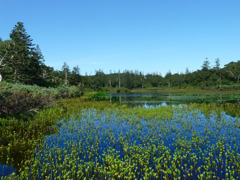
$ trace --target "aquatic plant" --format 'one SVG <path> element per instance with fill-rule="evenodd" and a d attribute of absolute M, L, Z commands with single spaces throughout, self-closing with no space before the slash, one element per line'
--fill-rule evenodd
<path fill-rule="evenodd" d="M 62 119 L 68 119 L 72 114 L 77 113 L 82 109 L 93 107 L 98 109 L 102 109 L 106 107 L 114 107 L 117 105 L 110 104 L 107 102 L 84 102 L 83 98 L 77 98 L 73 99 L 64 99 L 60 100 L 54 105 L 50 108 L 46 108 L 39 112 L 34 118 L 29 121 L 20 121 L 14 118 L 10 119 L 0 119 L 0 170 L 6 167 L 1 166 L 1 163 L 9 166 L 13 165 L 17 172 L 24 166 L 24 162 L 30 159 L 34 153 L 34 148 L 39 146 L 40 141 L 44 138 L 45 135 L 54 133 L 58 131 L 60 126 L 56 126 L 58 125 Z"/>
<path fill-rule="evenodd" d="M 239 118 L 230 116 L 226 114 L 221 106 L 209 105 L 201 105 L 165 106 L 153 108 L 129 108 L 125 106 L 108 105 L 104 102 L 97 104 L 89 102 L 80 106 L 78 113 L 74 109 L 79 102 L 73 101 L 62 100 L 63 107 L 67 107 L 66 104 L 70 102 L 69 109 L 70 113 L 62 119 L 58 125 L 59 129 L 57 133 L 46 136 L 45 140 L 38 144 L 33 151 L 33 154 L 15 177 L 19 179 L 117 179 L 240 179 L 240 139 Z"/>

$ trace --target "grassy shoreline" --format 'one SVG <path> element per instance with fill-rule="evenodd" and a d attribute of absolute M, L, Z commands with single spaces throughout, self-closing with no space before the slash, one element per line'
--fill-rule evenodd
<path fill-rule="evenodd" d="M 230 94 L 238 95 L 240 94 L 240 90 L 230 89 L 218 89 L 212 88 L 207 89 L 195 88 L 179 88 L 171 87 L 173 88 L 164 87 L 162 88 L 148 88 L 134 89 L 129 92 L 134 93 L 185 93 L 202 94 L 221 94 L 232 95 Z"/>

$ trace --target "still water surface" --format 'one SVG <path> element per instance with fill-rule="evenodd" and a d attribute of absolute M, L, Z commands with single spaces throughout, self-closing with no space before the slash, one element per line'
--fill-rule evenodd
<path fill-rule="evenodd" d="M 159 106 L 174 105 L 186 104 L 195 103 L 239 103 L 240 99 L 238 96 L 229 95 L 213 94 L 188 94 L 166 93 L 133 93 L 131 94 L 109 94 L 110 100 L 111 101 L 114 99 L 121 105 L 135 106 L 140 107 L 145 107 L 147 108 Z M 2 164 L 0 164 L 0 177 L 2 176 L 6 176 L 12 173 L 17 171 L 15 170 L 14 170 L 13 166 L 9 166 Z"/>
<path fill-rule="evenodd" d="M 120 105 L 124 105 L 144 107 L 152 107 L 164 105 L 177 105 L 181 104 L 200 103 L 239 103 L 240 101 L 240 95 L 236 95 L 216 94 L 197 94 L 177 93 L 132 93 L 128 94 L 107 94 L 110 98 L 110 100 L 115 99 Z"/>

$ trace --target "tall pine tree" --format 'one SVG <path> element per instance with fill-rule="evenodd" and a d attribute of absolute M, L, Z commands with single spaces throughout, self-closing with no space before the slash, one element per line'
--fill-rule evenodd
<path fill-rule="evenodd" d="M 10 37 L 12 42 L 9 47 L 8 50 L 7 66 L 12 70 L 12 77 L 15 83 L 20 82 L 26 84 L 37 84 L 40 82 L 41 78 L 41 66 L 43 62 L 43 57 L 40 51 L 39 47 L 34 47 L 36 46 L 32 43 L 32 39 L 30 37 L 27 33 L 22 22 L 18 22 L 13 29 L 10 35 Z"/>

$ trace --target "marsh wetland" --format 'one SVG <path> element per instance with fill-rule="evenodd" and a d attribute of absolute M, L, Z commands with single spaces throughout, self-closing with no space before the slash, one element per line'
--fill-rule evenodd
<path fill-rule="evenodd" d="M 240 95 L 238 94 L 233 94 L 215 93 L 211 92 L 205 93 L 187 93 L 165 92 L 161 92 L 151 91 L 149 92 L 137 92 L 122 94 L 108 94 L 109 98 L 115 98 L 115 102 L 119 103 L 120 105 L 124 105 L 124 104 L 132 107 L 136 106 L 140 106 L 140 107 L 144 106 L 148 107 L 149 106 L 158 106 L 163 104 L 166 105 L 177 105 L 181 104 L 202 103 L 216 103 L 220 104 L 227 103 L 240 103 Z M 116 97 L 118 98 L 116 102 Z"/>
<path fill-rule="evenodd" d="M 169 1 L 102 1 L 74 1 L 68 2 L 60 1 L 56 4 L 50 1 L 42 0 L 38 4 L 18 0 L 1 1 L 1 14 L 5 14 L 1 28 L 0 47 L 0 180 L 56 180 L 105 179 L 109 180 L 122 179 L 152 180 L 224 179 L 235 180 L 240 179 L 240 84 L 239 33 L 240 1 L 230 2 L 194 1 L 184 2 L 175 0 L 175 2 Z M 30 32 L 35 32 L 33 37 L 28 33 L 28 27 Z M 32 38 L 38 36 L 39 43 Z M 19 19 L 26 21 L 26 27 Z"/>
<path fill-rule="evenodd" d="M 14 170 L 12 166 L 6 166 L 14 162 L 13 156 L 6 158 L 5 165 L 0 165 L 0 172 L 4 179 L 10 178 L 23 179 L 141 179 L 240 179 L 240 139 L 239 135 L 240 131 L 239 106 L 237 103 L 227 103 L 232 97 L 229 98 L 221 97 L 222 102 L 215 101 L 209 96 L 203 96 L 197 95 L 193 96 L 187 95 L 183 96 L 175 95 L 161 97 L 156 95 L 148 95 L 142 96 L 134 94 L 134 96 L 126 95 L 121 95 L 119 100 L 121 105 L 112 104 L 108 102 L 87 102 L 77 99 L 71 99 L 61 100 L 61 106 L 54 109 L 47 109 L 37 118 L 46 120 L 55 119 L 53 126 L 48 126 L 56 130 L 46 136 L 42 139 L 36 142 L 29 156 L 13 167 L 19 167 Z M 201 100 L 212 100 L 208 103 L 193 103 L 197 98 Z M 17 173 L 8 177 L 6 177 L 13 172 Z M 2 151 L 2 156 L 7 151 Z M 129 98 L 135 101 L 131 103 Z M 152 100 L 147 102 L 146 98 Z M 46 116 L 51 117 L 47 119 Z"/>

